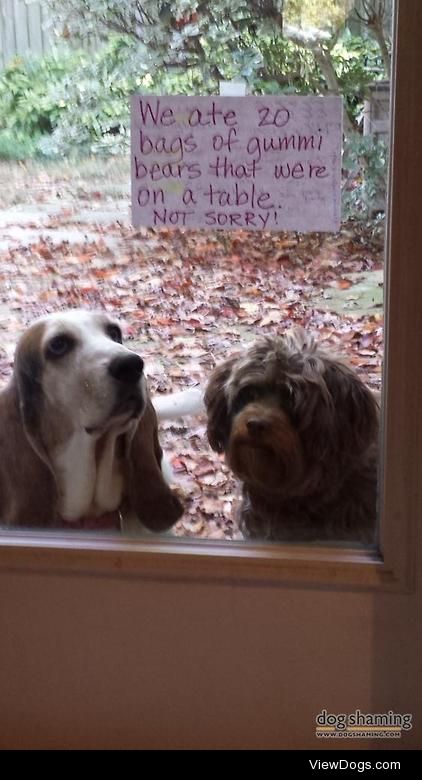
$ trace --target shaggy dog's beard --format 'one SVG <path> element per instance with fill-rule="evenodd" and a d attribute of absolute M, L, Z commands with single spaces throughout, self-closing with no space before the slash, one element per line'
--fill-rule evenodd
<path fill-rule="evenodd" d="M 288 498 L 303 490 L 305 474 L 304 454 L 299 435 L 293 426 L 286 412 L 278 408 L 273 402 L 248 404 L 233 419 L 227 451 L 227 462 L 238 478 L 249 485 L 255 492 L 280 498 Z"/>

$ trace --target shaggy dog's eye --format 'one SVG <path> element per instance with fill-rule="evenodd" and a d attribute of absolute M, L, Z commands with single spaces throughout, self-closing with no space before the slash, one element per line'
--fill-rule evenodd
<path fill-rule="evenodd" d="M 73 349 L 75 342 L 73 338 L 66 334 L 56 335 L 58 336 L 53 337 L 47 345 L 46 350 L 46 357 L 50 359 L 57 359 L 62 357 L 68 353 Z"/>
<path fill-rule="evenodd" d="M 291 408 L 293 401 L 293 393 L 292 388 L 286 385 L 282 385 L 278 390 L 278 394 L 280 402 L 283 405 L 281 406 Z"/>
<path fill-rule="evenodd" d="M 116 325 L 111 324 L 106 326 L 106 332 L 109 337 L 114 341 L 118 343 L 122 344 L 122 333 L 120 328 Z"/>
<path fill-rule="evenodd" d="M 241 389 L 234 400 L 232 406 L 232 411 L 236 414 L 243 408 L 249 404 L 257 400 L 261 396 L 260 390 L 256 387 L 252 386 L 248 386 Z"/>

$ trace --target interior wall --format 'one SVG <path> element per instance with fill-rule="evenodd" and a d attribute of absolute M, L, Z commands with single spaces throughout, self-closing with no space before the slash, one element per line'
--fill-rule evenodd
<path fill-rule="evenodd" d="M 415 728 L 398 743 L 382 744 L 382 748 L 421 747 L 421 697 L 417 691 L 422 657 L 420 622 L 411 621 L 416 596 L 359 594 L 305 589 L 190 584 L 113 578 L 2 573 L 0 580 L 1 603 L 0 686 L 0 748 L 244 748 L 341 748 L 338 742 L 321 744 L 315 737 L 315 716 L 324 708 L 330 712 L 381 711 L 414 712 Z M 370 742 L 349 742 L 343 747 L 370 747 Z"/>

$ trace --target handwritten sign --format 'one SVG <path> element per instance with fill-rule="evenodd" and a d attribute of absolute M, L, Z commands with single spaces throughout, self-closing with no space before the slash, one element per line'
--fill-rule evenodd
<path fill-rule="evenodd" d="M 163 97 L 134 95 L 132 99 L 132 220 L 134 225 L 220 229 L 324 231 L 338 231 L 340 224 L 340 201 L 342 122 L 342 100 L 336 96 L 321 97 L 281 96 L 259 97 Z"/>

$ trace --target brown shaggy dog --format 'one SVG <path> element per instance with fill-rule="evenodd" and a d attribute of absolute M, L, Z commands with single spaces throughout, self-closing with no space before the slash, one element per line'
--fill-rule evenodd
<path fill-rule="evenodd" d="M 299 327 L 278 338 L 261 338 L 242 354 L 228 359 L 214 370 L 206 389 L 205 400 L 208 416 L 208 438 L 214 450 L 225 453 L 228 465 L 243 484 L 243 498 L 240 510 L 240 527 L 247 536 L 264 539 L 300 541 L 323 540 L 350 540 L 369 543 L 374 541 L 377 491 L 377 443 L 379 422 L 378 405 L 372 393 L 351 369 L 319 349 L 312 338 Z"/>

